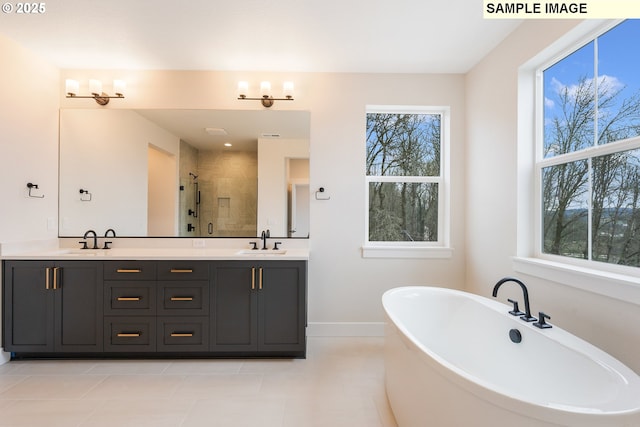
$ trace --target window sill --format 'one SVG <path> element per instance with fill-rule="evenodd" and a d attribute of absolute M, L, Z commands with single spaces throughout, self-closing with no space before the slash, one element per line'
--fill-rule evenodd
<path fill-rule="evenodd" d="M 519 257 L 513 257 L 513 266 L 515 271 L 583 290 L 633 304 L 640 305 L 640 278 L 621 274 L 612 273 L 535 258 Z"/>
<path fill-rule="evenodd" d="M 374 246 L 364 245 L 362 248 L 362 258 L 421 258 L 426 259 L 430 258 L 435 259 L 447 259 L 451 258 L 454 250 L 453 248 L 445 247 L 413 247 L 391 246 Z"/>

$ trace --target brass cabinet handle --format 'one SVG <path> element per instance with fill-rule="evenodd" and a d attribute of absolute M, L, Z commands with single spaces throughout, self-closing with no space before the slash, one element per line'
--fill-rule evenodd
<path fill-rule="evenodd" d="M 58 273 L 60 269 L 59 267 L 54 267 L 53 270 L 53 288 L 54 290 L 58 289 Z"/>
<path fill-rule="evenodd" d="M 45 289 L 48 290 L 50 289 L 50 272 L 51 268 L 50 267 L 46 267 L 45 270 Z"/>
<path fill-rule="evenodd" d="M 193 269 L 171 269 L 170 272 L 173 273 L 193 273 Z"/>
<path fill-rule="evenodd" d="M 117 297 L 117 300 L 120 301 L 140 301 L 141 299 L 141 297 Z"/>
<path fill-rule="evenodd" d="M 117 273 L 140 273 L 143 271 L 140 269 L 116 269 Z"/>
<path fill-rule="evenodd" d="M 141 333 L 137 332 L 135 333 L 119 333 L 118 332 L 117 337 L 140 337 L 141 335 Z"/>
<path fill-rule="evenodd" d="M 256 268 L 254 267 L 252 267 L 252 276 L 251 289 L 254 290 L 255 290 L 255 272 Z"/>
<path fill-rule="evenodd" d="M 171 333 L 170 336 L 173 337 L 193 337 L 194 334 L 193 333 L 181 332 L 177 332 L 175 333 Z"/>
<path fill-rule="evenodd" d="M 263 282 L 263 269 L 261 266 L 259 269 L 259 290 L 262 290 Z"/>
<path fill-rule="evenodd" d="M 173 301 L 193 301 L 193 297 L 171 297 L 170 300 Z"/>

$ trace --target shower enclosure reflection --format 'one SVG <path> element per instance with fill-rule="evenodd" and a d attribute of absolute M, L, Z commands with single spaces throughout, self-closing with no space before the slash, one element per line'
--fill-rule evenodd
<path fill-rule="evenodd" d="M 180 237 L 224 237 L 257 236 L 257 186 L 258 178 L 257 151 L 200 150 L 181 140 L 180 149 L 181 164 L 180 169 Z"/>
<path fill-rule="evenodd" d="M 308 237 L 308 207 L 291 201 L 305 199 L 300 190 L 309 181 L 309 113 L 300 111 L 228 110 L 172 110 L 64 109 L 60 111 L 59 232 L 60 237 L 80 236 L 88 229 L 116 229 L 119 237 L 256 237 L 261 230 L 269 229 L 274 237 Z M 80 202 L 79 188 L 89 188 L 93 196 L 91 202 Z"/>

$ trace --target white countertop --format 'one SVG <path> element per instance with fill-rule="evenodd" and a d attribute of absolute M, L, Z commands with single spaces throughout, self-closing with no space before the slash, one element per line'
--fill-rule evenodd
<path fill-rule="evenodd" d="M 25 252 L 2 256 L 2 259 L 13 260 L 178 260 L 182 259 L 187 260 L 267 260 L 271 261 L 282 260 L 309 260 L 309 250 L 301 248 L 285 248 L 278 250 L 267 249 L 263 250 L 213 248 L 142 248 L 114 248 L 106 250 L 102 249 L 83 249 L 62 248 Z"/>

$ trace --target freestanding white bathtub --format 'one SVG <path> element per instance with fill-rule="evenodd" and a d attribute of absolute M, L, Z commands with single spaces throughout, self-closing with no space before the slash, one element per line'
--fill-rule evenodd
<path fill-rule="evenodd" d="M 387 395 L 399 427 L 428 427 L 577 426 L 581 427 L 640 426 L 640 378 L 629 368 L 596 347 L 557 327 L 541 330 L 507 313 L 512 308 L 498 301 L 456 290 L 426 287 L 400 287 L 388 291 L 381 297 L 387 320 L 385 328 L 385 378 Z M 510 329 L 518 329 L 522 338 L 520 343 L 511 342 Z"/>

